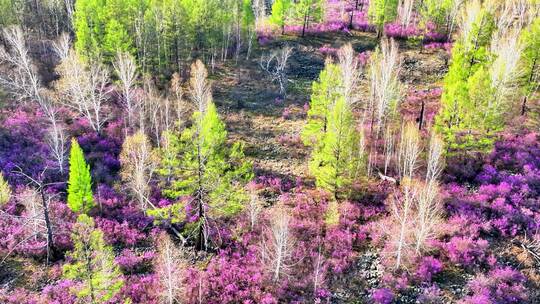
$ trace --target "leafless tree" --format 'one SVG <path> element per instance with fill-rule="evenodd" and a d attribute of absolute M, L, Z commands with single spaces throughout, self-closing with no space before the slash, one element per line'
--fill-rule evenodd
<path fill-rule="evenodd" d="M 420 188 L 416 199 L 415 210 L 415 215 L 416 219 L 413 227 L 415 242 L 415 251 L 417 255 L 425 248 L 427 241 L 436 236 L 437 229 L 442 222 L 442 207 L 439 192 L 438 181 L 432 181 L 424 183 L 419 182 L 418 184 Z"/>
<path fill-rule="evenodd" d="M 410 252 L 412 250 L 414 241 L 411 227 L 414 225 L 414 206 L 417 195 L 417 190 L 414 186 L 412 180 L 408 179 L 401 182 L 401 191 L 397 191 L 390 197 L 389 204 L 391 214 L 390 219 L 391 222 L 390 227 L 386 227 L 384 231 L 387 231 L 390 244 L 390 256 L 395 261 L 394 265 L 395 269 L 402 267 L 404 263 L 408 263 L 408 258 L 411 257 Z"/>
<path fill-rule="evenodd" d="M 175 304 L 182 303 L 183 299 L 184 287 L 183 281 L 185 274 L 184 272 L 187 266 L 184 248 L 175 245 L 168 235 L 162 234 L 157 241 L 158 247 L 158 253 L 155 264 L 155 271 L 158 275 L 161 288 L 161 299 L 160 303 Z"/>
<path fill-rule="evenodd" d="M 286 72 L 287 64 L 294 48 L 286 46 L 278 50 L 273 51 L 266 55 L 262 55 L 260 59 L 259 65 L 269 76 L 272 82 L 277 82 L 279 86 L 279 93 L 282 95 L 286 95 L 286 91 L 288 80 Z"/>
<path fill-rule="evenodd" d="M 99 133 L 107 118 L 104 116 L 103 109 L 109 90 L 107 86 L 109 82 L 109 74 L 106 68 L 102 64 L 96 63 L 88 65 L 77 55 L 75 51 L 71 50 L 68 55 L 61 63 L 57 70 L 61 78 L 57 83 L 57 88 L 63 98 L 63 101 L 66 106 L 70 107 L 79 112 L 79 114 L 87 119 L 90 125 L 95 131 Z"/>
<path fill-rule="evenodd" d="M 360 71 L 358 62 L 351 44 L 349 43 L 340 48 L 338 52 L 338 57 L 342 75 L 343 89 L 343 95 L 346 101 L 350 105 L 354 104 L 360 99 L 357 93 L 360 77 Z"/>
<path fill-rule="evenodd" d="M 135 134 L 126 138 L 124 142 L 120 156 L 120 161 L 122 166 L 121 175 L 122 179 L 126 184 L 139 203 L 142 210 L 146 211 L 150 207 L 155 208 L 148 198 L 150 190 L 150 184 L 153 174 L 157 167 L 158 161 L 157 156 L 153 150 L 151 145 L 145 134 L 140 131 Z"/>
<path fill-rule="evenodd" d="M 249 220 L 250 224 L 250 228 L 253 230 L 255 227 L 259 219 L 260 214 L 263 210 L 263 206 L 261 200 L 258 195 L 254 190 L 250 190 L 250 196 L 247 207 L 247 213 Z"/>
<path fill-rule="evenodd" d="M 207 70 L 203 63 L 198 59 L 191 67 L 190 90 L 192 98 L 197 107 L 197 110 L 201 113 L 205 112 L 208 103 L 211 99 L 211 90 L 207 80 L 208 74 Z"/>
<path fill-rule="evenodd" d="M 171 121 L 166 125 L 173 124 L 179 124 L 183 119 L 186 115 L 189 109 L 189 106 L 184 98 L 184 91 L 182 87 L 182 84 L 180 76 L 178 73 L 174 73 L 171 79 L 170 90 L 170 94 L 169 99 L 173 100 L 172 101 L 171 106 L 172 107 L 171 112 L 171 118 L 166 121 Z"/>
<path fill-rule="evenodd" d="M 0 46 L 0 62 L 9 66 L 7 73 L 0 74 L 0 85 L 6 88 L 8 92 L 12 94 L 17 99 L 22 102 L 36 102 L 48 116 L 52 110 L 51 102 L 47 99 L 47 94 L 44 94 L 40 78 L 37 69 L 30 56 L 28 50 L 25 40 L 24 34 L 20 27 L 12 26 L 3 30 L 3 36 L 9 48 L 9 51 Z"/>
<path fill-rule="evenodd" d="M 401 25 L 405 27 L 410 25 L 413 16 L 414 0 L 400 0 L 399 4 L 398 5 L 398 17 L 401 23 Z"/>
<path fill-rule="evenodd" d="M 56 119 L 56 112 L 53 112 L 51 121 L 51 125 L 48 130 L 46 134 L 46 141 L 50 149 L 51 153 L 57 164 L 58 169 L 62 175 L 63 174 L 67 158 L 67 136 L 64 128 Z"/>
<path fill-rule="evenodd" d="M 472 34 L 476 23 L 477 23 L 479 18 L 483 11 L 482 8 L 482 4 L 480 0 L 473 0 L 465 3 L 465 4 L 462 10 L 460 21 L 460 27 L 461 33 L 460 38 L 461 36 L 462 41 L 470 41 L 471 39 L 470 35 Z"/>
<path fill-rule="evenodd" d="M 120 81 L 120 84 L 123 97 L 123 102 L 127 112 L 127 122 L 128 126 L 133 127 L 133 123 L 135 122 L 135 116 L 139 108 L 139 103 L 135 95 L 136 83 L 138 76 L 136 64 L 134 58 L 128 53 L 121 53 L 119 52 L 113 65 L 116 73 Z"/>
<path fill-rule="evenodd" d="M 57 257 L 57 251 L 53 241 L 53 236 L 60 233 L 54 227 L 53 222 L 50 216 L 50 203 L 53 197 L 48 193 L 47 188 L 51 186 L 61 184 L 59 183 L 47 183 L 43 182 L 43 177 L 46 169 L 40 173 L 38 177 L 34 178 L 26 174 L 20 169 L 16 172 L 28 180 L 28 188 L 16 197 L 25 208 L 25 213 L 22 217 L 8 214 L 0 210 L 0 216 L 9 216 L 14 217 L 18 220 L 22 221 L 24 227 L 28 228 L 27 237 L 13 247 L 12 251 L 18 246 L 31 239 L 38 239 L 39 236 L 46 235 L 47 263 L 51 257 Z M 0 264 L 4 262 L 11 252 L 9 252 L 4 258 Z"/>
<path fill-rule="evenodd" d="M 376 51 L 371 60 L 369 77 L 370 83 L 370 98 L 371 120 L 371 128 L 372 132 L 375 124 L 377 125 L 376 134 L 383 128 L 390 115 L 394 111 L 401 96 L 401 85 L 398 77 L 400 68 L 400 62 L 399 58 L 398 47 L 393 39 L 389 40 L 383 39 L 381 42 L 380 48 Z"/>
<path fill-rule="evenodd" d="M 4 36 L 10 47 L 10 52 L 0 47 L 0 61 L 7 63 L 11 67 L 8 73 L 4 75 L 0 75 L 0 84 L 6 87 L 10 93 L 11 93 L 22 102 L 36 102 L 40 108 L 45 114 L 50 123 L 49 131 L 47 133 L 46 140 L 51 150 L 52 156 L 57 160 L 59 172 L 63 173 L 66 151 L 66 140 L 63 128 L 57 120 L 57 111 L 53 101 L 54 99 L 51 93 L 43 87 L 37 69 L 29 55 L 25 41 L 24 34 L 19 27 L 12 27 L 4 30 Z"/>
<path fill-rule="evenodd" d="M 413 123 L 408 123 L 402 130 L 399 148 L 398 155 L 400 178 L 402 179 L 413 179 L 416 171 L 418 167 L 418 160 L 421 152 L 421 148 L 420 135 L 418 130 Z"/>
<path fill-rule="evenodd" d="M 438 180 L 444 168 L 444 143 L 441 137 L 437 134 L 434 131 L 431 135 L 428 154 L 426 173 L 426 183 L 429 183 Z"/>
<path fill-rule="evenodd" d="M 317 240 L 319 244 L 317 252 L 317 257 L 316 255 L 314 263 L 313 282 L 313 293 L 317 295 L 317 292 L 324 282 L 325 277 L 324 256 L 322 252 L 322 247 L 323 247 L 320 241 L 321 240 Z"/>
<path fill-rule="evenodd" d="M 53 42 L 53 48 L 56 54 L 60 60 L 61 61 L 68 57 L 71 47 L 71 40 L 68 33 L 62 33 L 58 38 L 58 39 Z"/>
<path fill-rule="evenodd" d="M 275 283 L 284 275 L 288 273 L 291 269 L 292 264 L 291 261 L 294 242 L 290 232 L 289 221 L 290 223 L 290 216 L 289 216 L 286 208 L 282 206 L 277 206 L 272 210 L 270 222 L 269 236 L 262 242 L 262 255 L 263 263 L 267 266 L 268 270 L 272 275 L 272 279 Z"/>
<path fill-rule="evenodd" d="M 395 154 L 395 142 L 393 130 L 391 126 L 387 126 L 384 136 L 385 161 L 384 162 L 384 176 L 388 175 L 388 169 L 393 158 L 394 158 Z"/>
<path fill-rule="evenodd" d="M 508 29 L 503 33 L 496 34 L 492 41 L 491 50 L 495 57 L 495 59 L 491 65 L 490 69 L 491 83 L 491 87 L 493 91 L 493 98 L 489 99 L 488 110 L 495 111 L 506 111 L 510 109 L 513 103 L 512 101 L 518 96 L 517 89 L 518 83 L 523 71 L 520 67 L 520 63 L 521 55 L 524 49 L 524 45 L 520 41 L 520 37 L 521 29 Z"/>

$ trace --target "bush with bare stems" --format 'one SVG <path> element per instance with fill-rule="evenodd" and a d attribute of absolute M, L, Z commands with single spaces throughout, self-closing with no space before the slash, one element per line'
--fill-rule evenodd
<path fill-rule="evenodd" d="M 279 93 L 284 96 L 286 95 L 287 84 L 289 80 L 288 80 L 286 72 L 287 66 L 288 61 L 292 53 L 293 47 L 286 46 L 278 50 L 274 51 L 266 55 L 261 56 L 259 64 L 262 69 L 267 73 L 270 78 L 272 82 L 277 82 L 279 86 Z"/>
<path fill-rule="evenodd" d="M 289 225 L 291 219 L 285 206 L 275 206 L 271 212 L 270 225 L 268 235 L 262 242 L 262 250 L 261 254 L 263 263 L 267 267 L 267 271 L 271 274 L 272 280 L 276 282 L 285 275 L 291 271 L 292 264 L 292 255 L 294 244 Z"/>
<path fill-rule="evenodd" d="M 391 261 L 395 269 L 408 267 L 428 249 L 428 242 L 439 235 L 439 227 L 442 222 L 443 209 L 441 201 L 438 179 L 444 167 L 443 161 L 444 143 L 439 135 L 432 133 L 427 154 L 425 179 L 414 179 L 419 167 L 418 163 L 421 149 L 421 144 L 417 128 L 411 123 L 404 128 L 401 137 L 398 158 L 402 178 L 400 186 L 388 200 L 389 209 L 391 213 L 388 222 L 384 222 L 383 233 L 388 237 L 385 254 L 387 259 Z"/>
<path fill-rule="evenodd" d="M 154 266 L 155 271 L 158 275 L 160 286 L 160 303 L 173 304 L 182 303 L 184 299 L 184 283 L 185 271 L 187 267 L 186 255 L 184 247 L 176 246 L 167 234 L 163 233 L 157 238 L 157 245 L 158 251 Z"/>

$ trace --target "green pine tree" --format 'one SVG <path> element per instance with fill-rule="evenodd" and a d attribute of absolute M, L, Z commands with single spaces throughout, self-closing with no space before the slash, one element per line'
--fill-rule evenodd
<path fill-rule="evenodd" d="M 102 231 L 98 229 L 94 228 L 94 222 L 90 216 L 83 214 L 78 217 L 77 222 L 73 228 L 72 239 L 74 243 L 74 249 L 68 253 L 69 261 L 63 266 L 63 278 L 72 280 L 80 284 L 73 288 L 72 292 L 77 296 L 79 303 L 101 304 L 106 302 L 115 296 L 123 285 L 121 273 L 114 261 L 114 255 L 111 248 L 105 244 Z"/>
<path fill-rule="evenodd" d="M 88 213 L 95 205 L 92 192 L 92 185 L 89 165 L 86 162 L 84 158 L 84 154 L 76 139 L 72 139 L 69 163 L 70 163 L 69 172 L 67 204 L 72 211 L 78 213 Z"/>
<path fill-rule="evenodd" d="M 191 197 L 190 201 L 186 207 L 176 204 L 167 208 L 150 212 L 160 217 L 165 217 L 174 222 L 184 221 L 188 216 L 197 219 L 186 226 L 186 234 L 195 236 L 197 248 L 206 249 L 212 241 L 210 234 L 211 226 L 214 219 L 231 216 L 241 211 L 246 197 L 242 186 L 252 178 L 252 165 L 244 160 L 243 148 L 241 144 L 236 143 L 229 149 L 226 144 L 227 134 L 225 126 L 219 117 L 215 105 L 209 100 L 203 113 L 197 111 L 193 115 L 193 126 L 184 130 L 181 134 L 166 133 L 166 146 L 163 150 L 162 168 L 159 173 L 169 178 L 170 182 L 164 193 L 167 197 L 175 199 L 182 197 Z"/>
<path fill-rule="evenodd" d="M 273 3 L 272 7 L 272 11 L 269 20 L 271 23 L 276 25 L 280 27 L 282 32 L 282 36 L 285 32 L 285 28 L 287 17 L 289 16 L 291 7 L 291 0 L 277 0 Z"/>
<path fill-rule="evenodd" d="M 321 0 L 299 0 L 294 2 L 294 11 L 297 19 L 301 20 L 302 28 L 302 32 L 301 36 L 304 37 L 305 33 L 308 28 L 310 23 L 318 22 L 321 21 L 324 15 L 324 9 L 325 1 Z"/>
<path fill-rule="evenodd" d="M 328 121 L 327 130 L 318 147 L 316 147 L 312 153 L 310 164 L 310 171 L 315 176 L 317 186 L 329 191 L 334 195 L 335 199 L 346 197 L 350 194 L 350 187 L 354 181 L 357 181 L 365 166 L 365 158 L 363 146 L 363 141 L 361 133 L 357 130 L 357 126 L 351 109 L 342 96 L 334 102 L 328 114 Z"/>
<path fill-rule="evenodd" d="M 492 136 L 499 130 L 500 126 L 495 123 L 498 113 L 501 113 L 500 109 L 489 109 L 485 107 L 491 103 L 487 102 L 493 97 L 487 84 L 489 77 L 487 70 L 491 60 L 488 47 L 495 27 L 493 17 L 485 8 L 481 8 L 468 32 L 456 42 L 452 52 L 452 61 L 444 81 L 443 95 L 441 100 L 442 108 L 436 118 L 436 129 L 444 138 L 450 151 L 463 150 L 488 150 L 493 140 Z"/>
<path fill-rule="evenodd" d="M 398 10 L 398 0 L 371 0 L 369 6 L 368 15 L 370 19 L 372 24 L 376 25 L 378 36 L 383 32 L 384 25 L 395 20 L 397 16 Z"/>
<path fill-rule="evenodd" d="M 539 88 L 540 78 L 540 17 L 537 17 L 522 33 L 521 40 L 525 47 L 522 56 L 522 63 L 524 70 L 522 83 L 523 83 L 524 90 L 521 108 L 522 116 L 527 111 L 527 99 Z"/>
<path fill-rule="evenodd" d="M 105 34 L 103 38 L 103 42 L 101 51 L 106 62 L 112 62 L 118 52 L 125 53 L 133 53 L 132 41 L 127 31 L 123 25 L 115 19 L 111 19 L 106 25 L 105 30 Z"/>
<path fill-rule="evenodd" d="M 337 65 L 330 61 L 326 61 L 324 70 L 321 71 L 318 81 L 313 82 L 312 87 L 312 92 L 310 104 L 310 108 L 307 114 L 307 123 L 302 132 L 302 139 L 305 145 L 310 146 L 317 146 L 320 141 L 326 132 L 327 128 L 327 118 L 330 107 L 343 95 L 340 90 L 342 81 L 341 68 Z"/>
<path fill-rule="evenodd" d="M 138 0 L 79 0 L 75 2 L 75 11 L 73 23 L 76 37 L 75 44 L 76 51 L 86 59 L 93 59 L 100 58 L 110 63 L 117 51 L 129 52 L 133 52 L 133 39 L 134 33 L 127 32 L 134 27 L 135 17 L 140 4 Z"/>

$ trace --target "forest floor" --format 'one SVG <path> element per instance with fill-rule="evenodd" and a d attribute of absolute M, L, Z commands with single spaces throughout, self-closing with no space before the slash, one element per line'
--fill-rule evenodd
<path fill-rule="evenodd" d="M 255 51 L 250 58 L 237 61 L 231 60 L 217 67 L 212 76 L 214 98 L 227 125 L 231 141 L 241 140 L 246 143 L 245 151 L 248 158 L 254 163 L 257 173 L 288 177 L 292 179 L 308 177 L 307 160 L 310 151 L 301 144 L 299 137 L 305 121 L 306 108 L 310 100 L 312 82 L 318 79 L 319 73 L 324 67 L 325 56 L 319 51 L 319 47 L 328 46 L 337 49 L 349 42 L 358 53 L 375 50 L 378 41 L 374 33 L 353 32 L 353 34 L 341 34 L 333 33 L 326 35 L 301 37 L 287 36 Z M 425 50 L 418 44 L 414 45 L 404 42 L 400 42 L 400 51 L 402 62 L 401 79 L 406 86 L 405 91 L 431 89 L 441 86 L 441 81 L 447 70 L 446 62 L 447 56 L 444 50 Z M 271 83 L 265 72 L 259 67 L 260 56 L 284 45 L 288 45 L 294 48 L 287 70 L 289 81 L 286 99 L 279 101 L 279 90 L 276 84 Z M 367 103 L 369 85 L 366 78 L 362 76 L 361 91 L 362 98 L 358 106 Z M 420 104 L 411 106 L 420 109 Z"/>
<path fill-rule="evenodd" d="M 308 169 L 309 149 L 305 148 L 300 139 L 300 133 L 305 123 L 307 106 L 310 100 L 312 82 L 318 79 L 319 73 L 324 67 L 325 56 L 318 49 L 325 46 L 337 49 L 347 43 L 351 43 L 356 52 L 374 51 L 378 42 L 375 34 L 355 32 L 351 34 L 333 34 L 305 37 L 287 36 L 255 51 L 249 60 L 243 59 L 236 63 L 233 59 L 217 67 L 211 77 L 214 98 L 220 112 L 226 123 L 231 141 L 244 141 L 246 155 L 254 164 L 257 175 L 269 175 L 294 180 L 299 177 L 305 182 L 310 180 Z M 448 54 L 443 50 L 426 50 L 419 43 L 413 44 L 400 40 L 400 53 L 402 65 L 400 77 L 405 86 L 404 92 L 416 90 L 427 90 L 441 87 L 443 78 L 447 71 Z M 349 272 L 338 278 L 332 284 L 335 288 L 337 298 L 332 303 L 363 303 L 361 299 L 369 299 L 369 291 L 379 283 L 382 272 L 375 249 L 367 248 L 359 252 L 355 264 Z M 283 101 L 275 102 L 280 97 L 278 85 L 272 83 L 259 65 L 260 56 L 284 45 L 294 46 L 294 52 L 290 59 L 287 71 L 290 81 L 286 97 Z M 360 107 L 368 101 L 369 84 L 364 73 L 361 79 L 361 100 L 357 106 Z M 421 104 L 404 103 L 401 110 L 406 112 L 419 113 Z M 454 280 L 449 280 L 449 290 L 454 286 L 463 286 L 466 280 L 459 274 Z M 438 99 L 433 101 L 431 107 L 438 107 Z"/>

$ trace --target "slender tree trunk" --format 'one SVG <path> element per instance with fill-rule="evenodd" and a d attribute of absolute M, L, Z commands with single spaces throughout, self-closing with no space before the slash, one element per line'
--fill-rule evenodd
<path fill-rule="evenodd" d="M 197 249 L 202 250 L 206 247 L 206 242 L 207 242 L 204 230 L 205 229 L 204 224 L 205 218 L 203 198 L 202 174 L 203 167 L 202 164 L 201 152 L 200 141 L 197 148 L 198 173 L 198 184 L 197 197 L 198 213 L 200 225 L 199 224 L 198 232 Z"/>
<path fill-rule="evenodd" d="M 425 101 L 426 100 L 422 99 L 421 110 L 419 118 L 419 130 L 422 130 L 424 117 L 425 109 Z"/>
<path fill-rule="evenodd" d="M 354 13 L 357 9 L 358 11 L 359 1 L 361 0 L 356 0 L 355 3 L 355 9 L 351 11 L 349 25 L 349 29 L 352 29 L 353 27 L 353 23 Z"/>
<path fill-rule="evenodd" d="M 521 116 L 524 116 L 525 115 L 527 106 L 526 105 L 527 101 L 527 97 L 526 95 L 524 96 L 523 97 L 521 111 Z"/>
<path fill-rule="evenodd" d="M 536 64 L 538 58 L 535 58 L 533 62 L 529 79 L 528 83 L 530 83 L 533 81 L 535 72 Z M 523 98 L 522 105 L 521 114 L 522 116 L 525 115 L 527 106 L 526 107 L 527 100 L 527 96 L 526 94 Z"/>
<path fill-rule="evenodd" d="M 53 230 L 49 214 L 48 206 L 45 195 L 42 188 L 39 191 L 41 196 L 45 222 L 47 231 L 47 250 L 51 255 L 54 261 L 57 255 L 57 252 L 53 242 Z"/>
<path fill-rule="evenodd" d="M 303 25 L 302 34 L 302 35 L 300 36 L 305 37 L 305 32 L 308 24 L 308 20 L 310 11 L 308 7 L 308 10 L 305 12 Z"/>

